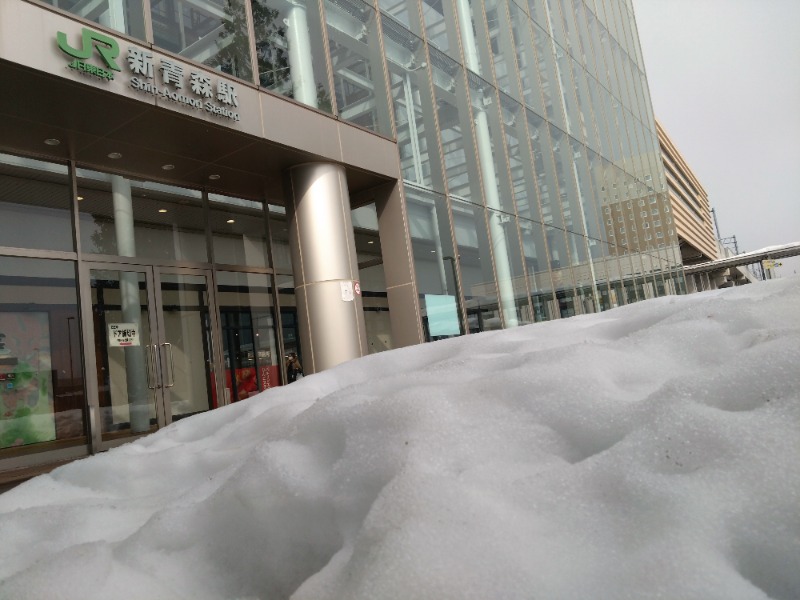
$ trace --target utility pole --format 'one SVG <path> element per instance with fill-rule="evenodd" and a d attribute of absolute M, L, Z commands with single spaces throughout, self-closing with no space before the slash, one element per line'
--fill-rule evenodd
<path fill-rule="evenodd" d="M 717 219 L 716 212 L 714 208 L 711 208 L 710 211 L 712 215 L 715 229 L 716 233 L 716 238 L 717 240 L 721 240 L 721 236 L 719 230 Z"/>

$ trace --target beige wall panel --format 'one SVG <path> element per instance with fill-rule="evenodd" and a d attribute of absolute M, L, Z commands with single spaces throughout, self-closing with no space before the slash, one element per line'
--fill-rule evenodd
<path fill-rule="evenodd" d="M 338 125 L 336 121 L 317 112 L 268 94 L 261 94 L 260 108 L 263 121 L 263 135 L 268 139 L 287 146 L 312 152 L 321 157 L 338 162 L 342 161 L 341 149 L 338 137 Z"/>
<path fill-rule="evenodd" d="M 339 135 L 343 160 L 351 165 L 395 179 L 400 179 L 399 163 L 396 144 L 378 136 L 349 125 L 339 122 Z"/>

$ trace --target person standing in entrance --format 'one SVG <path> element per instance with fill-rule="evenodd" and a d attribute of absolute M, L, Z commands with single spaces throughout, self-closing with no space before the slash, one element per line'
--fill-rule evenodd
<path fill-rule="evenodd" d="M 286 364 L 288 383 L 293 382 L 303 377 L 303 372 L 301 364 L 295 352 L 290 352 L 286 357 Z"/>

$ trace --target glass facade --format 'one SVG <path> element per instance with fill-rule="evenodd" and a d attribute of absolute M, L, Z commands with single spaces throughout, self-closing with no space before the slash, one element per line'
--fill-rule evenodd
<path fill-rule="evenodd" d="M 410 231 L 422 306 L 429 287 L 455 294 L 460 333 L 476 329 L 470 306 L 476 303 L 495 316 L 480 320 L 479 330 L 604 310 L 624 303 L 684 289 L 676 235 L 665 215 L 669 210 L 650 99 L 631 4 L 622 0 L 302 0 L 105 0 L 92 3 L 61 1 L 56 6 L 105 26 L 153 42 L 155 46 L 225 72 L 379 134 L 396 139 L 409 218 L 419 229 Z M 214 233 L 214 250 L 226 261 L 269 267 L 258 215 L 240 209 L 236 225 L 222 220 Z M 432 258 L 419 250 L 426 229 L 440 247 L 458 248 L 449 259 L 440 256 L 433 272 L 446 274 L 435 287 L 427 284 Z M 281 215 L 270 226 L 275 266 L 289 267 Z M 191 220 L 181 217 L 174 248 L 187 260 L 207 260 L 191 254 Z M 103 206 L 93 210 L 91 232 L 82 231 L 83 241 L 114 242 L 103 230 Z M 423 226 L 417 215 L 422 197 L 434 207 L 435 227 Z M 136 233 L 170 224 L 167 216 L 157 220 L 142 215 Z M 212 222 L 225 215 L 214 208 Z M 440 283 L 453 277 L 449 291 Z"/>
<path fill-rule="evenodd" d="M 45 453 L 84 448 L 103 449 L 155 430 L 181 418 L 234 402 L 286 382 L 282 352 L 301 353 L 284 209 L 256 201 L 83 168 L 75 163 L 64 164 L 0 153 L 0 406 L 0 460 L 25 460 Z M 374 279 L 380 281 L 380 262 L 368 265 Z M 388 315 L 384 290 L 377 309 Z"/>
<path fill-rule="evenodd" d="M 74 261 L 5 257 L 0 257 L 0 284 L 2 291 L 0 302 L 0 436 L 0 455 L 13 456 L 42 445 L 63 446 L 86 443 L 85 400 L 85 386 L 82 374 L 83 357 L 80 340 L 80 321 L 78 311 L 77 281 Z"/>
<path fill-rule="evenodd" d="M 321 113 L 313 118 L 338 120 L 396 142 L 400 180 L 394 189 L 402 205 L 403 240 L 410 261 L 411 301 L 419 302 L 420 338 L 428 341 L 600 311 L 685 289 L 678 242 L 671 219 L 652 108 L 631 5 L 616 0 L 30 0 L 140 41 L 180 60 L 218 70 L 268 94 L 282 96 Z M 304 307 L 295 297 L 289 229 L 294 226 L 277 192 L 241 199 L 221 184 L 169 185 L 98 169 L 95 162 L 82 162 L 80 147 L 61 163 L 0 153 L 0 303 L 0 377 L 20 383 L 2 397 L 6 407 L 29 405 L 29 412 L 8 409 L 0 422 L 0 457 L 38 443 L 105 443 L 160 427 L 172 420 L 242 399 L 286 380 L 285 356 L 293 351 L 303 363 L 300 332 Z M 369 351 L 394 348 L 392 293 L 382 263 L 392 259 L 380 225 L 380 199 L 351 211 Z M 138 336 L 133 347 L 111 345 L 111 325 L 122 323 Z M 25 346 L 11 347 L 14 330 L 38 331 Z"/>

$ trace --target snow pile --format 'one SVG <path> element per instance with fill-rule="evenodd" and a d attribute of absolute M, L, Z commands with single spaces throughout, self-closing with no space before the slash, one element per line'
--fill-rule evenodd
<path fill-rule="evenodd" d="M 371 356 L 223 409 L 188 419 L 143 440 L 61 468 L 0 496 L 0 599 L 349 599 L 678 599 L 727 600 L 800 598 L 800 279 L 793 278 L 684 297 L 660 298 L 597 315 L 472 336 Z"/>

